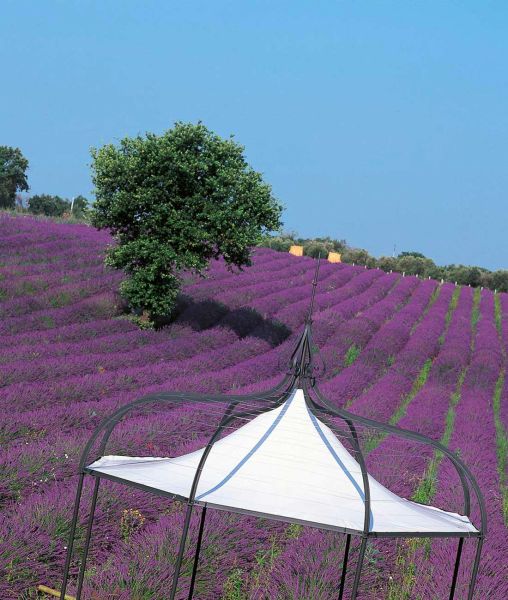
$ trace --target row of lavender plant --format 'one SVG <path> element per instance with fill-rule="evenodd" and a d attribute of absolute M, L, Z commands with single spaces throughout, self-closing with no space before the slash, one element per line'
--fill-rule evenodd
<path fill-rule="evenodd" d="M 115 315 L 115 298 L 113 292 L 119 280 L 119 274 L 105 271 L 103 277 L 97 282 L 93 284 L 98 289 L 90 291 L 94 293 L 105 287 L 111 290 L 103 294 L 96 294 L 88 299 L 77 302 L 75 296 L 81 293 L 79 286 L 74 286 L 75 292 L 66 299 L 73 304 L 65 305 L 65 297 L 61 298 L 56 297 L 55 302 L 64 304 L 63 308 L 43 308 L 32 313 L 23 315 L 17 318 L 10 318 L 0 323 L 0 332 L 6 337 L 20 333 L 51 329 L 58 325 L 71 325 L 77 321 L 85 322 L 96 317 L 110 318 Z M 46 306 L 51 304 L 51 291 L 46 299 L 36 299 L 27 297 L 24 303 L 33 308 L 34 303 L 46 302 Z M 14 302 L 12 307 L 17 311 L 26 312 L 27 308 L 22 304 Z M 96 265 L 100 259 L 96 258 Z M 25 336 L 30 340 L 30 335 Z M 9 343 L 10 339 L 4 342 Z"/>
<path fill-rule="evenodd" d="M 505 337 L 508 333 L 508 305 L 507 296 L 503 294 L 495 294 L 495 303 L 496 325 L 498 330 L 504 362 L 504 368 L 498 380 L 493 400 L 494 419 L 495 423 L 498 461 L 498 467 L 504 519 L 508 528 L 508 407 L 508 344 Z"/>
<path fill-rule="evenodd" d="M 99 385 L 102 394 L 106 392 L 105 381 L 106 377 L 104 375 L 105 367 L 102 367 L 99 375 L 96 374 L 95 381 L 95 386 Z M 150 375 L 155 371 L 162 372 L 167 365 L 158 365 L 155 367 L 149 367 L 146 375 L 153 384 L 154 381 Z M 29 385 L 30 389 L 26 388 L 26 394 L 32 394 L 27 397 L 29 402 L 33 402 L 34 396 L 41 396 L 40 391 Z M 12 396 L 23 395 L 25 390 L 22 383 L 21 387 L 15 388 L 11 390 L 12 394 L 7 396 L 7 403 Z M 82 386 L 83 381 L 80 380 L 75 383 L 80 390 L 80 395 L 86 390 Z M 120 374 L 120 380 L 125 377 L 132 378 L 133 374 L 131 373 L 124 373 Z M 74 381 L 65 381 L 65 387 L 68 392 L 69 386 L 73 387 Z M 45 398 L 45 401 L 50 402 L 55 399 L 54 394 Z M 209 356 L 208 360 L 213 362 L 215 360 L 213 356 Z M 49 368 L 48 372 L 54 373 L 54 369 Z M 86 383 L 90 383 L 90 378 L 88 377 Z M 102 365 L 98 365 L 97 369 L 100 369 Z M 215 364 L 215 368 L 221 365 Z M 41 364 L 42 368 L 44 367 L 44 363 Z M 137 383 L 141 384 L 138 378 Z M 38 379 L 41 374 L 37 374 Z M 180 368 L 179 364 L 176 371 Z M 206 365 L 202 367 L 206 369 Z M 129 386 L 130 389 L 133 386 Z"/>
<path fill-rule="evenodd" d="M 44 362 L 39 361 L 40 369 L 36 369 L 37 365 L 28 365 L 27 369 L 35 367 L 35 376 L 31 378 L 43 379 L 44 377 Z M 215 357 L 212 355 L 206 357 L 206 361 L 207 360 L 216 368 L 221 365 L 215 362 Z M 47 361 L 49 362 L 49 367 L 48 372 L 53 373 L 58 365 L 56 361 L 54 365 L 51 365 L 51 361 Z M 15 387 L 14 391 L 13 389 L 14 396 L 22 395 L 23 390 Z M 106 371 L 106 367 L 99 365 L 98 369 L 101 374 Z M 224 344 L 225 340 L 219 337 L 219 345 Z M 176 365 L 176 373 L 183 367 L 181 365 Z M 201 364 L 202 368 L 201 371 L 206 370 L 206 364 Z M 139 357 L 137 354 L 134 361 L 135 363 L 139 362 Z M 102 379 L 101 384 L 104 384 L 105 377 L 100 377 L 98 379 Z M 46 400 L 50 401 L 55 398 L 52 395 L 50 398 L 46 398 Z M 233 355 L 236 351 L 236 348 L 234 347 L 231 349 Z M 29 396 L 27 399 L 32 406 L 32 400 Z M 220 359 L 223 363 L 224 359 L 224 355 Z M 199 359 L 194 362 L 198 362 L 202 357 L 196 357 Z M 30 377 L 25 373 L 27 379 L 30 379 Z M 188 371 L 190 366 L 186 365 L 186 367 Z M 192 350 L 192 344 L 190 344 L 190 350 Z M 205 338 L 204 342 L 206 345 L 207 341 Z M 237 355 L 237 361 L 240 356 L 241 355 Z M 23 375 L 22 371 L 19 376 Z M 79 380 L 78 385 L 82 382 Z M 167 363 L 165 367 L 168 367 Z M 105 388 L 102 388 L 103 392 Z M 181 345 L 179 344 L 177 348 Z M 37 394 L 37 390 L 35 393 Z M 185 344 L 184 347 L 185 350 Z M 158 350 L 158 348 L 155 349 Z M 33 388 L 32 391 L 33 393 Z"/>
<path fill-rule="evenodd" d="M 439 351 L 432 363 L 423 387 L 411 397 L 403 413 L 399 413 L 398 425 L 446 443 L 450 434 L 446 429 L 453 426 L 453 421 L 455 406 L 459 398 L 463 379 L 470 359 L 475 324 L 471 317 L 473 310 L 473 296 L 470 288 L 464 288 L 456 305 L 449 314 L 449 325 L 445 330 Z M 368 455 L 368 464 L 374 474 L 393 491 L 402 496 L 427 504 L 433 499 L 435 488 L 435 471 L 438 463 L 434 466 L 435 454 L 431 447 L 396 437 L 390 436 Z M 378 583 L 382 591 L 388 589 L 390 600 L 400 599 L 411 596 L 415 576 L 426 576 L 419 565 L 415 565 L 417 553 L 419 560 L 425 554 L 421 544 L 412 540 L 408 543 L 405 539 L 397 544 L 380 543 L 384 557 L 385 575 Z M 453 502 L 444 508 L 450 510 L 461 510 Z"/>
<path fill-rule="evenodd" d="M 137 352 L 131 352 L 121 357 L 101 357 L 88 345 L 85 349 L 80 346 L 80 350 L 85 354 L 81 363 L 76 362 L 77 345 L 63 344 L 59 347 L 53 346 L 49 355 L 45 350 L 47 346 L 46 339 L 39 345 L 33 343 L 33 338 L 29 345 L 19 348 L 16 353 L 21 353 L 19 362 L 3 369 L 3 375 L 0 369 L 0 381 L 29 380 L 28 372 L 32 371 L 32 378 L 41 379 L 42 372 L 49 372 L 53 378 L 57 372 L 59 377 L 70 374 L 91 371 L 101 368 L 103 370 L 115 368 L 120 365 L 142 365 L 147 362 L 169 360 L 172 356 L 182 358 L 189 355 L 188 350 L 174 354 L 180 350 L 180 346 L 175 347 L 174 340 L 177 334 L 173 326 L 169 335 L 152 335 L 153 342 L 166 338 L 166 342 L 146 347 L 148 335 L 133 335 L 133 343 L 136 338 L 142 340 L 141 350 Z M 64 365 L 60 364 L 60 369 L 55 369 L 61 361 L 49 361 L 52 352 L 57 352 L 57 357 L 66 354 L 68 359 Z M 188 334 L 193 332 L 188 327 L 182 326 L 180 333 L 187 333 L 183 346 L 189 348 L 193 343 Z M 213 336 L 208 335 L 203 336 L 202 332 L 196 332 L 197 342 L 195 351 L 199 350 L 199 338 L 209 341 L 214 346 Z M 224 340 L 224 336 L 228 333 L 220 331 L 216 346 L 235 341 L 229 334 L 229 340 Z M 6 358 L 2 361 L 2 354 L 0 351 L 0 362 L 7 362 L 10 355 L 12 363 L 12 353 L 6 350 L 3 354 Z M 228 325 L 228 317 L 220 319 L 214 325 Z M 31 364 L 25 364 L 27 359 L 32 359 Z M 94 340 L 92 346 L 101 345 Z"/>
<path fill-rule="evenodd" d="M 508 359 L 508 294 L 499 294 L 499 302 L 501 310 L 501 335 L 504 346 L 505 355 Z M 500 419 L 506 432 L 508 433 L 508 383 L 503 392 L 503 400 L 500 404 Z"/>
<path fill-rule="evenodd" d="M 331 338 L 327 338 L 324 344 L 322 340 L 322 334 L 327 328 L 323 326 L 322 320 L 318 319 L 316 323 L 316 342 L 320 349 L 324 363 L 331 367 L 327 379 L 337 374 L 345 367 L 349 366 L 360 357 L 363 358 L 361 351 L 373 342 L 373 336 L 387 325 L 390 320 L 398 317 L 406 305 L 416 301 L 420 295 L 420 286 L 418 280 L 411 278 L 400 278 L 391 292 L 382 300 L 374 304 L 351 320 L 342 324 Z"/>
<path fill-rule="evenodd" d="M 387 356 L 392 355 L 392 344 L 399 344 L 401 339 L 406 341 L 396 354 L 391 367 L 370 387 L 350 403 L 351 409 L 359 414 L 383 421 L 389 421 L 411 392 L 414 385 L 418 385 L 419 374 L 424 374 L 439 349 L 439 342 L 446 323 L 446 316 L 453 293 L 453 286 L 444 284 L 439 288 L 435 288 L 435 292 L 426 307 L 422 307 L 418 315 L 418 306 L 408 306 L 405 318 L 391 324 L 397 333 L 387 336 L 386 348 Z"/>
<path fill-rule="evenodd" d="M 229 353 L 238 360 L 245 355 L 244 348 L 249 345 L 256 354 L 261 351 L 260 340 L 237 341 L 232 331 L 220 328 L 218 334 L 204 336 L 199 332 L 192 337 L 188 336 L 175 346 L 173 334 L 166 342 L 148 346 L 144 345 L 140 350 L 125 353 L 120 356 L 110 354 L 106 356 L 93 354 L 87 345 L 81 347 L 83 355 L 68 354 L 64 364 L 59 358 L 49 359 L 42 346 L 30 347 L 31 357 L 45 355 L 26 364 L 25 357 L 4 367 L 0 367 L 0 379 L 5 383 L 12 383 L 18 381 L 42 381 L 50 376 L 53 384 L 55 379 L 77 374 L 98 372 L 102 374 L 124 367 L 138 367 L 147 364 L 157 363 L 159 367 L 164 366 L 169 378 L 173 373 L 181 374 L 194 368 L 200 362 L 201 371 L 206 371 L 209 363 L 215 370 L 225 365 L 225 357 L 222 349 L 224 345 L 230 344 Z M 195 354 L 194 362 L 182 364 L 180 359 Z M 173 370 L 167 360 L 177 360 Z M 220 326 L 227 318 L 217 322 Z M 195 344 L 193 337 L 199 338 Z M 75 349 L 66 347 L 70 351 Z M 201 347 L 202 353 L 198 354 Z M 164 365 L 159 364 L 164 360 Z M 213 352 L 214 347 L 217 351 Z"/>
<path fill-rule="evenodd" d="M 505 598 L 508 592 L 508 567 L 504 559 L 508 552 L 508 542 L 502 511 L 497 470 L 492 467 L 496 459 L 496 447 L 492 400 L 503 363 L 500 341 L 495 327 L 493 298 L 491 292 L 482 292 L 481 317 L 478 323 L 475 352 L 465 378 L 449 447 L 458 451 L 461 457 L 471 469 L 479 484 L 485 499 L 488 518 L 488 527 L 478 579 L 477 598 Z M 450 563 L 455 554 L 457 543 L 449 540 L 434 543 L 427 566 L 431 573 L 433 594 L 442 598 L 450 582 Z M 450 499 L 460 494 L 460 484 L 454 476 L 449 461 L 443 461 L 439 469 L 436 502 L 440 505 L 449 503 Z M 477 540 L 470 540 L 465 546 L 459 580 L 459 595 L 464 594 L 468 583 Z M 473 504 L 472 521 L 479 523 L 478 505 Z M 415 586 L 424 585 L 426 580 L 418 579 Z"/>
<path fill-rule="evenodd" d="M 384 373 L 409 337 L 410 330 L 424 309 L 435 286 L 424 282 L 422 286 L 423 294 L 415 294 L 412 302 L 407 303 L 397 314 L 397 318 L 392 320 L 376 332 L 356 359 L 338 374 L 327 382 L 323 389 L 332 397 L 337 404 L 342 405 L 346 404 L 366 390 Z M 394 324 L 400 322 L 406 325 L 407 338 L 401 334 L 401 327 L 397 325 L 397 335 L 392 335 Z M 407 315 L 412 315 L 416 317 L 411 321 L 403 318 Z"/>

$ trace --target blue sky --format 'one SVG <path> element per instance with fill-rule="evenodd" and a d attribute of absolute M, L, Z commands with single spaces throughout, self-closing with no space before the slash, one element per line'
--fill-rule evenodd
<path fill-rule="evenodd" d="M 3 0 L 0 13 L 0 47 L 3 73 L 0 100 L 0 144 L 19 146 L 30 161 L 29 179 L 33 193 L 92 196 L 89 148 L 147 131 L 162 132 L 178 120 L 201 121 L 221 135 L 233 134 L 246 147 L 247 160 L 264 175 L 285 207 L 285 227 L 306 236 L 327 235 L 342 238 L 377 255 L 418 249 L 441 264 L 455 262 L 508 269 L 506 232 L 508 217 L 508 3 L 504 1 L 287 1 L 104 0 L 100 1 Z"/>

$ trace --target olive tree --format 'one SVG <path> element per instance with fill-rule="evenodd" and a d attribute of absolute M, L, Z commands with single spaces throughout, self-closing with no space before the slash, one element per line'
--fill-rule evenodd
<path fill-rule="evenodd" d="M 280 228 L 281 206 L 272 195 L 271 188 L 246 162 L 243 147 L 230 138 L 223 139 L 206 128 L 202 123 L 190 124 L 178 122 L 174 127 L 160 136 L 148 132 L 145 136 L 125 137 L 118 145 L 108 144 L 98 149 L 92 149 L 92 174 L 95 187 L 96 200 L 92 208 L 91 221 L 95 227 L 109 229 L 117 242 L 108 249 L 106 264 L 125 271 L 127 276 L 120 289 L 132 308 L 147 311 L 152 320 L 169 315 L 180 289 L 182 269 L 201 274 L 211 259 L 222 257 L 230 268 L 250 265 L 250 248 L 257 244 L 265 233 Z"/>
<path fill-rule="evenodd" d="M 19 148 L 15 148 L 6 146 L 0 146 L 0 208 L 14 209 L 16 202 L 16 191 L 27 191 L 29 189 L 26 172 L 28 168 L 28 160 L 24 157 Z"/>
<path fill-rule="evenodd" d="M 35 214 L 41 214 L 53 217 L 61 217 L 66 212 L 70 210 L 70 202 L 67 200 L 60 197 L 47 194 L 42 194 L 38 195 L 30 196 L 28 203 L 28 211 Z"/>

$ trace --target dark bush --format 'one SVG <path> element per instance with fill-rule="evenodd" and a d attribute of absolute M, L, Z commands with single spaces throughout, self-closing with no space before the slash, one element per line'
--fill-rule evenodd
<path fill-rule="evenodd" d="M 330 251 L 333 251 L 333 247 L 331 247 L 324 242 L 316 241 L 311 241 L 313 242 L 304 245 L 304 255 L 309 256 L 315 258 L 320 257 L 326 259 Z"/>
<path fill-rule="evenodd" d="M 70 212 L 70 203 L 69 201 L 58 196 L 54 196 L 45 194 L 35 195 L 29 198 L 28 207 L 29 212 L 36 214 L 41 214 L 53 217 L 61 217 L 66 212 Z"/>

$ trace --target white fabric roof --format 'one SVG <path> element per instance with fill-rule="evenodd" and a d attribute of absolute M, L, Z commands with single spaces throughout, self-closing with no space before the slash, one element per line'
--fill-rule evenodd
<path fill-rule="evenodd" d="M 262 414 L 215 443 L 204 466 L 197 490 L 196 501 L 213 506 L 333 529 L 363 531 L 365 506 L 361 468 L 329 428 L 309 411 L 302 390 L 298 389 L 279 407 Z M 478 532 L 467 517 L 409 501 L 391 492 L 369 475 L 371 499 L 370 531 L 378 533 L 390 532 L 439 533 L 465 534 Z M 115 456 L 104 456 L 89 466 L 91 471 L 187 498 L 203 449 L 175 458 L 158 458 Z"/>

